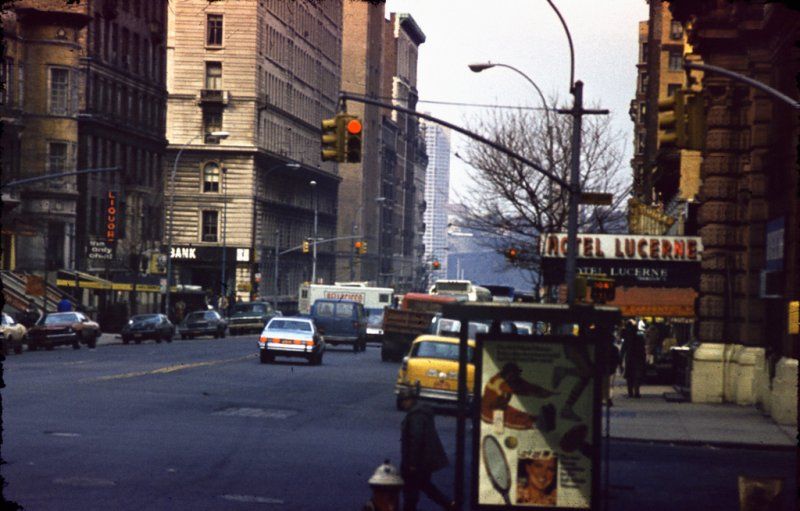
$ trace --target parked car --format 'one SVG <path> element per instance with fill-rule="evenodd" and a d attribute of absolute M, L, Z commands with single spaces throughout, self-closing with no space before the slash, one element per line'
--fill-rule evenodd
<path fill-rule="evenodd" d="M 90 348 L 94 348 L 101 333 L 99 325 L 80 311 L 47 314 L 41 318 L 28 332 L 29 341 L 28 342 L 29 350 L 34 351 L 40 348 L 52 350 L 55 345 L 71 344 L 75 350 L 80 348 L 80 343 L 84 343 Z"/>
<path fill-rule="evenodd" d="M 366 350 L 366 315 L 363 305 L 352 300 L 317 299 L 311 307 L 311 316 L 320 332 L 325 337 L 325 342 L 332 345 L 343 344 L 352 344 L 355 352 Z"/>
<path fill-rule="evenodd" d="M 137 344 L 147 339 L 151 339 L 159 343 L 163 340 L 167 342 L 171 342 L 175 333 L 175 325 L 163 314 L 144 314 L 132 316 L 129 320 L 123 327 L 121 333 L 122 340 L 124 344 L 128 344 L 132 340 Z"/>
<path fill-rule="evenodd" d="M 276 316 L 282 316 L 281 311 L 275 311 L 269 302 L 257 301 L 259 302 L 242 302 L 236 303 L 233 307 L 230 315 L 227 319 L 231 336 L 247 332 L 261 332 L 272 318 Z"/>
<path fill-rule="evenodd" d="M 277 317 L 270 320 L 262 332 L 258 342 L 261 363 L 270 363 L 274 361 L 276 355 L 300 357 L 305 357 L 311 365 L 321 365 L 325 346 L 325 340 L 320 334 L 313 320 L 307 317 Z"/>
<path fill-rule="evenodd" d="M 2 346 L 2 354 L 7 356 L 12 348 L 15 354 L 20 354 L 23 349 L 23 344 L 27 343 L 27 328 L 23 325 L 15 320 L 8 314 L 2 312 L 2 319 L 0 322 L 0 331 L 3 335 Z"/>
<path fill-rule="evenodd" d="M 401 389 L 413 387 L 419 382 L 421 399 L 442 403 L 455 404 L 457 400 L 459 339 L 454 337 L 431 335 L 420 335 L 413 341 L 409 353 L 404 357 L 398 373 L 395 389 L 396 397 L 400 394 Z M 475 344 L 474 340 L 469 340 L 467 356 L 467 388 L 471 402 L 474 377 L 474 358 Z M 400 399 L 397 398 L 397 408 L 400 409 Z"/>
<path fill-rule="evenodd" d="M 228 324 L 216 310 L 201 310 L 187 314 L 179 326 L 178 330 L 182 339 L 191 339 L 197 336 L 212 336 L 215 338 L 224 338 Z"/>

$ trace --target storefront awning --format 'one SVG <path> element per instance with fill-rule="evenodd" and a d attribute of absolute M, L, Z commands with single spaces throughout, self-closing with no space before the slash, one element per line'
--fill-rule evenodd
<path fill-rule="evenodd" d="M 120 291 L 134 291 L 134 283 L 130 282 L 113 282 L 93 275 L 78 271 L 70 270 L 59 270 L 57 282 L 57 286 L 62 287 L 76 287 L 76 283 L 78 288 Z M 135 284 L 136 292 L 145 292 L 160 293 L 160 286 L 143 282 Z"/>

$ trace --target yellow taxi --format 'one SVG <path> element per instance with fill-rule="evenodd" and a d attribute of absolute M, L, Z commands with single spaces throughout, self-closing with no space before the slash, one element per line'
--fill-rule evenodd
<path fill-rule="evenodd" d="M 457 400 L 459 338 L 434 335 L 420 335 L 413 341 L 408 355 L 404 357 L 399 371 L 395 388 L 395 396 L 399 394 L 401 389 L 415 386 L 418 381 L 420 385 L 420 399 L 456 404 Z M 474 376 L 474 360 L 475 344 L 474 340 L 469 340 L 467 355 L 467 382 L 468 400 L 471 401 Z M 400 410 L 400 403 L 398 398 L 397 406 Z"/>

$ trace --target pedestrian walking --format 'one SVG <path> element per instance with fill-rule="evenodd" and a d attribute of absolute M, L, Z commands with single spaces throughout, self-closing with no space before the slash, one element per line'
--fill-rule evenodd
<path fill-rule="evenodd" d="M 30 328 L 38 322 L 42 315 L 40 310 L 33 299 L 31 299 L 28 304 L 22 315 L 22 321 L 20 321 L 26 328 Z"/>
<path fill-rule="evenodd" d="M 644 336 L 639 333 L 634 323 L 630 322 L 625 328 L 622 335 L 623 339 L 622 353 L 622 357 L 625 363 L 624 375 L 627 383 L 628 397 L 640 398 L 640 387 L 644 376 L 646 364 L 646 356 Z"/>
<path fill-rule="evenodd" d="M 435 426 L 434 415 L 432 409 L 418 400 L 419 392 L 419 385 L 412 387 L 404 388 L 400 390 L 401 408 L 407 412 L 401 427 L 401 474 L 405 484 L 403 490 L 403 511 L 416 511 L 420 490 L 424 493 L 444 510 L 455 510 L 455 502 L 450 501 L 431 481 L 432 474 L 448 465 L 448 460 Z"/>
<path fill-rule="evenodd" d="M 68 298 L 64 294 L 59 302 L 58 301 L 57 308 L 57 312 L 69 312 L 73 310 L 72 305 Z"/>

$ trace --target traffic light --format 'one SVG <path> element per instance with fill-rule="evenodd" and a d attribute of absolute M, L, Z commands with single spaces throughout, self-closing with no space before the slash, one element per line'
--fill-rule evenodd
<path fill-rule="evenodd" d="M 705 144 L 706 124 L 705 106 L 703 98 L 699 92 L 693 92 L 689 91 L 685 98 L 686 126 L 686 139 L 684 148 L 694 150 L 703 150 Z"/>
<path fill-rule="evenodd" d="M 667 148 L 674 147 L 678 148 L 685 147 L 686 139 L 685 94 L 687 91 L 681 89 L 674 92 L 672 96 L 658 102 L 658 148 Z"/>
<path fill-rule="evenodd" d="M 362 240 L 361 245 L 359 248 L 359 254 L 363 254 L 362 255 L 367 253 L 367 242 Z"/>
<path fill-rule="evenodd" d="M 516 263 L 518 259 L 520 254 L 520 250 L 514 247 L 510 247 L 512 248 L 508 248 L 505 252 L 506 259 L 512 264 Z"/>
<path fill-rule="evenodd" d="M 335 118 L 327 119 L 323 119 L 321 123 L 321 157 L 322 161 L 343 161 L 343 136 L 341 115 L 337 115 Z"/>
<path fill-rule="evenodd" d="M 614 279 L 605 277 L 593 277 L 591 280 L 591 297 L 593 302 L 602 304 L 613 301 L 615 297 L 615 283 Z"/>
<path fill-rule="evenodd" d="M 360 253 L 361 248 L 362 246 L 362 242 L 360 241 L 355 241 L 354 244 L 354 248 L 356 253 Z"/>
<path fill-rule="evenodd" d="M 441 263 L 437 260 L 433 260 L 432 265 L 433 270 L 439 270 L 441 267 Z"/>
<path fill-rule="evenodd" d="M 309 253 L 310 249 L 310 244 L 309 240 L 304 240 L 302 244 L 302 252 L 305 253 Z"/>
<path fill-rule="evenodd" d="M 362 132 L 363 128 L 361 120 L 353 116 L 344 116 L 343 123 L 345 127 L 344 134 L 344 139 L 345 161 L 348 163 L 357 163 L 361 162 Z"/>

